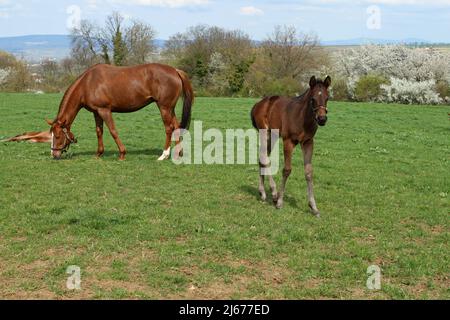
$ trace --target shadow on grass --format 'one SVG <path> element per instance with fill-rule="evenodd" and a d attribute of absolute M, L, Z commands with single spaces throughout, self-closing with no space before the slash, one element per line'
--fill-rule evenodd
<path fill-rule="evenodd" d="M 261 201 L 261 199 L 258 188 L 252 186 L 246 185 L 240 186 L 240 190 L 254 197 L 256 201 Z M 297 201 L 295 198 L 285 194 L 284 198 L 285 204 L 286 205 L 287 204 L 292 207 L 297 209 L 301 209 L 298 205 Z M 272 206 L 274 206 L 272 199 L 271 192 L 266 187 L 267 198 L 266 203 Z"/>
<path fill-rule="evenodd" d="M 140 150 L 130 149 L 132 150 L 127 150 L 127 154 L 125 155 L 136 155 L 155 156 L 159 157 L 162 153 L 162 149 L 150 149 Z M 84 151 L 80 152 L 74 151 L 73 152 L 70 156 L 70 158 L 76 158 L 88 156 L 91 157 L 95 157 L 96 155 L 96 150 L 92 150 L 94 151 Z M 119 154 L 119 150 L 109 150 L 104 152 L 102 158 L 106 158 L 117 157 L 118 159 Z"/>

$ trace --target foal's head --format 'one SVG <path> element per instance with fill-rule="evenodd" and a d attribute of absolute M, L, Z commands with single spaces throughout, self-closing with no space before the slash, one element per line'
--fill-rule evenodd
<path fill-rule="evenodd" d="M 323 126 L 327 123 L 327 114 L 328 113 L 327 104 L 329 97 L 328 89 L 331 84 L 331 77 L 329 76 L 323 81 L 316 79 L 314 75 L 310 80 L 311 104 L 315 117 L 316 122 L 317 121 L 318 125 Z"/>
<path fill-rule="evenodd" d="M 48 123 L 51 127 L 50 132 L 52 136 L 51 141 L 51 154 L 55 160 L 61 159 L 62 154 L 68 150 L 71 144 L 77 142 L 75 137 L 71 131 L 63 124 L 58 121 L 54 121 L 54 122 L 47 120 Z"/>

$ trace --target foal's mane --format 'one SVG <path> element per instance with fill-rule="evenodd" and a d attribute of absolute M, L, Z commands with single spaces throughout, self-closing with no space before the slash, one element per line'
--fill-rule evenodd
<path fill-rule="evenodd" d="M 295 97 L 296 98 L 293 98 L 294 101 L 299 102 L 311 91 L 311 88 L 308 88 L 305 92 L 300 95 Z M 325 84 L 323 80 L 319 79 L 317 79 L 316 82 L 316 86 L 319 85 L 320 85 L 324 86 Z"/>

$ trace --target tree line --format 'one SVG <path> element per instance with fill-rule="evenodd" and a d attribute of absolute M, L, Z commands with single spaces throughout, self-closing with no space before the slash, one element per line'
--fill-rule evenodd
<path fill-rule="evenodd" d="M 162 48 L 156 45 L 156 31 L 149 25 L 139 20 L 128 20 L 116 12 L 106 18 L 103 24 L 99 25 L 92 21 L 83 20 L 78 28 L 71 30 L 71 55 L 61 61 L 46 60 L 41 62 L 39 70 L 32 72 L 38 75 L 37 84 L 27 84 L 39 88 L 46 92 L 60 92 L 65 90 L 76 77 L 89 67 L 98 63 L 104 63 L 120 66 L 129 66 L 154 62 L 169 64 L 188 73 L 195 87 L 197 95 L 210 96 L 259 96 L 275 92 L 282 94 L 295 94 L 303 89 L 303 81 L 307 80 L 311 73 L 328 63 L 327 54 L 320 46 L 316 36 L 302 33 L 292 26 L 277 26 L 267 38 L 260 42 L 253 41 L 248 34 L 240 30 L 229 30 L 215 26 L 199 25 L 190 27 L 185 31 L 171 36 Z"/>
<path fill-rule="evenodd" d="M 101 25 L 85 19 L 79 26 L 71 31 L 71 54 L 61 61 L 44 60 L 37 66 L 32 67 L 8 54 L 0 52 L 0 91 L 40 90 L 44 92 L 64 92 L 71 83 L 90 66 L 100 63 L 105 63 L 118 66 L 129 66 L 154 62 L 169 64 L 188 73 L 193 83 L 197 96 L 259 97 L 273 94 L 293 96 L 306 90 L 307 82 L 311 75 L 322 76 L 331 75 L 333 79 L 332 95 L 335 100 L 358 101 L 369 101 L 436 104 L 441 103 L 450 103 L 450 55 L 434 50 L 402 46 L 366 46 L 344 50 L 324 48 L 314 34 L 303 33 L 293 26 L 278 26 L 261 41 L 254 41 L 243 30 L 229 30 L 215 26 L 201 25 L 193 26 L 170 37 L 162 47 L 156 44 L 156 30 L 144 21 L 126 19 L 114 11 Z"/>

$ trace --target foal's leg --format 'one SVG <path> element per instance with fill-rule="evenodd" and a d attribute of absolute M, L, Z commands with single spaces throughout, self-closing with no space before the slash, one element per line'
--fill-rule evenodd
<path fill-rule="evenodd" d="M 312 159 L 314 143 L 313 140 L 310 140 L 303 144 L 302 145 L 302 149 L 304 157 L 304 164 L 305 176 L 307 183 L 308 198 L 309 202 L 309 206 L 312 211 L 314 215 L 319 216 L 321 215 L 317 207 L 316 202 L 314 197 L 313 186 L 313 174 Z"/>
<path fill-rule="evenodd" d="M 172 134 L 174 130 L 174 125 L 172 111 L 170 111 L 170 108 L 167 108 L 163 106 L 160 106 L 160 111 L 163 122 L 165 127 L 166 137 L 166 141 L 164 146 L 164 150 L 158 161 L 166 160 L 170 157 L 170 153 Z"/>
<path fill-rule="evenodd" d="M 285 165 L 284 165 L 282 181 L 278 198 L 276 206 L 279 210 L 283 207 L 284 201 L 284 196 L 286 185 L 287 180 L 291 173 L 292 169 L 292 156 L 295 145 L 289 138 L 284 140 L 284 153 Z"/>
<path fill-rule="evenodd" d="M 104 121 L 103 120 L 97 112 L 94 113 L 94 114 L 96 125 L 96 131 L 98 140 L 98 144 L 97 157 L 101 157 L 102 156 L 104 152 L 103 135 L 103 125 Z"/>
<path fill-rule="evenodd" d="M 274 179 L 274 175 L 270 171 L 269 177 L 269 181 L 272 194 L 272 200 L 274 204 L 276 204 L 278 200 L 278 194 L 275 181 Z M 268 145 L 268 153 L 270 158 L 272 151 L 272 143 L 277 143 L 278 138 L 277 137 L 276 141 L 272 141 L 272 136 L 270 131 L 269 130 Z"/>
<path fill-rule="evenodd" d="M 119 160 L 125 160 L 126 149 L 125 147 L 119 138 L 112 115 L 111 111 L 108 109 L 101 109 L 97 112 L 104 121 L 108 127 L 112 136 L 114 139 L 119 149 Z"/>
<path fill-rule="evenodd" d="M 278 198 L 278 194 L 276 188 L 276 184 L 274 180 L 273 175 L 271 171 L 270 157 L 272 150 L 272 141 L 271 134 L 270 130 L 261 130 L 260 133 L 261 144 L 260 151 L 260 159 L 259 163 L 260 169 L 260 179 L 259 190 L 262 200 L 265 201 L 267 197 L 266 195 L 264 183 L 265 178 L 266 174 L 269 178 L 269 181 L 272 194 L 272 200 L 276 205 Z M 265 171 L 263 174 L 263 170 Z"/>
<path fill-rule="evenodd" d="M 268 155 L 268 147 L 267 145 L 268 141 L 267 130 L 260 130 L 259 132 L 260 142 L 260 146 L 259 169 L 259 191 L 261 198 L 262 201 L 265 201 L 267 197 L 265 190 L 265 186 L 264 182 L 265 178 L 265 174 L 264 170 L 268 165 L 269 160 Z"/>

